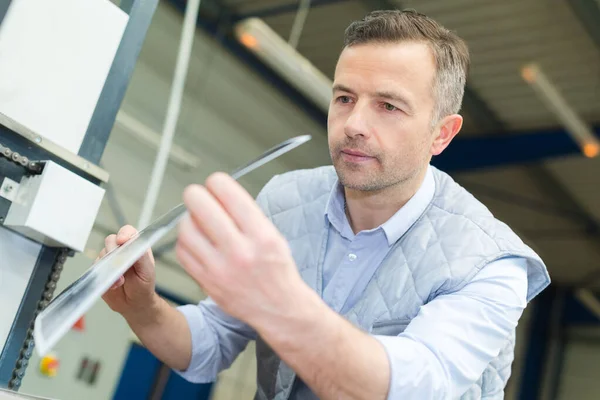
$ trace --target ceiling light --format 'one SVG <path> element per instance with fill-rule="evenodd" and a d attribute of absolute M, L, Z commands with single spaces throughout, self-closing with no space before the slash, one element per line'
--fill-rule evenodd
<path fill-rule="evenodd" d="M 528 64 L 523 67 L 521 71 L 522 78 L 531 86 L 545 104 L 554 112 L 570 135 L 578 144 L 583 154 L 587 157 L 592 158 L 597 156 L 600 152 L 600 142 L 589 126 L 585 123 L 569 105 L 553 84 L 549 80 L 538 65 L 534 64 Z"/>
<path fill-rule="evenodd" d="M 312 64 L 259 18 L 252 17 L 241 21 L 236 24 L 234 30 L 237 40 L 266 64 L 274 70 L 299 91 L 312 101 L 325 112 L 328 111 L 332 96 L 332 81 Z"/>

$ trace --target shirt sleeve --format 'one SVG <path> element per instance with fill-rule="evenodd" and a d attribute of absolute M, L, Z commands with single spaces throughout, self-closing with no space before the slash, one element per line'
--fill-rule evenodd
<path fill-rule="evenodd" d="M 207 383 L 215 381 L 219 372 L 229 367 L 237 357 L 246 347 L 249 341 L 256 339 L 256 333 L 251 327 L 237 319 L 230 316 L 220 309 L 212 299 L 208 298 L 196 305 L 186 305 L 176 308 L 186 317 L 192 338 L 192 356 L 190 364 L 185 371 L 174 371 L 187 380 L 194 383 Z"/>
<path fill-rule="evenodd" d="M 391 367 L 391 379 L 388 399 L 417 398 L 421 400 L 458 398 L 480 377 L 485 369 L 507 343 L 507 339 L 516 326 L 527 303 L 527 270 L 526 259 L 510 257 L 488 264 L 462 289 L 456 292 L 439 296 L 424 306 L 403 332 L 397 336 L 375 336 L 383 345 L 389 358 Z"/>

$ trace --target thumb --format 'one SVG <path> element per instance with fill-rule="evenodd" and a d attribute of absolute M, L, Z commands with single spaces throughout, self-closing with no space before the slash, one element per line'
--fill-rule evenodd
<path fill-rule="evenodd" d="M 116 241 L 119 246 L 123 244 L 129 240 L 139 232 L 131 225 L 126 225 L 121 228 L 117 234 Z"/>
<path fill-rule="evenodd" d="M 150 283 L 154 281 L 154 258 L 150 249 L 143 255 L 143 256 L 134 263 L 132 270 L 142 282 Z M 130 225 L 124 225 L 119 231 L 116 239 L 118 245 L 122 245 L 139 233 L 136 228 Z"/>

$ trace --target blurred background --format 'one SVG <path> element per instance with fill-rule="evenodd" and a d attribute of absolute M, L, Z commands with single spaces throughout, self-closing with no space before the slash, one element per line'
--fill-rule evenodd
<path fill-rule="evenodd" d="M 600 159 L 597 139 L 600 135 L 600 0 L 403 0 L 202 0 L 193 31 L 190 58 L 173 143 L 155 204 L 147 218 L 155 218 L 181 202 L 182 190 L 190 183 L 202 182 L 213 171 L 230 171 L 283 140 L 296 135 L 312 134 L 313 140 L 241 179 L 244 186 L 255 196 L 271 176 L 293 169 L 316 167 L 330 163 L 327 146 L 326 113 L 319 90 L 332 77 L 346 26 L 375 8 L 412 8 L 429 15 L 465 39 L 471 50 L 472 66 L 462 112 L 465 119 L 463 131 L 434 164 L 454 177 L 524 238 L 545 259 L 554 283 L 528 307 L 518 328 L 518 342 L 506 399 L 599 399 L 600 391 L 600 302 L 594 293 L 600 286 Z M 213 384 L 193 385 L 174 375 L 140 345 L 123 320 L 100 301 L 56 347 L 54 354 L 60 365 L 52 376 L 40 372 L 38 355 L 32 357 L 20 391 L 60 399 L 183 399 L 242 400 L 254 397 L 256 371 L 253 344 Z M 183 0 L 160 0 L 156 9 L 100 165 L 110 173 L 110 183 L 85 251 L 68 260 L 57 289 L 64 288 L 88 268 L 104 245 L 104 238 L 126 223 L 137 226 L 145 206 L 173 86 L 187 2 Z M 154 248 L 157 258 L 157 291 L 175 305 L 198 302 L 205 296 L 178 264 L 173 251 L 174 232 Z M 285 67 L 290 59 L 297 69 Z M 268 50 L 260 54 L 258 43 Z"/>

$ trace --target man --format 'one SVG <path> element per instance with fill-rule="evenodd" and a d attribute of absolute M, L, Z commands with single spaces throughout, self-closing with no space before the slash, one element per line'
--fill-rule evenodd
<path fill-rule="evenodd" d="M 191 215 L 181 223 L 176 256 L 209 297 L 199 304 L 172 309 L 154 293 L 154 265 L 151 253 L 141 259 L 103 296 L 108 305 L 125 319 L 151 352 L 191 382 L 210 382 L 234 361 L 250 340 L 257 340 L 258 399 L 399 399 L 502 398 L 513 357 L 516 325 L 526 304 L 550 283 L 542 260 L 480 203 L 444 173 L 429 165 L 431 157 L 442 153 L 462 127 L 460 109 L 469 62 L 468 50 L 463 41 L 425 16 L 412 12 L 375 12 L 349 26 L 336 70 L 328 123 L 328 139 L 333 166 L 290 172 L 272 178 L 255 200 L 230 177 L 217 172 L 202 185 L 191 185 L 183 195 Z M 128 226 L 106 239 L 106 251 L 124 243 L 136 230 Z"/>

